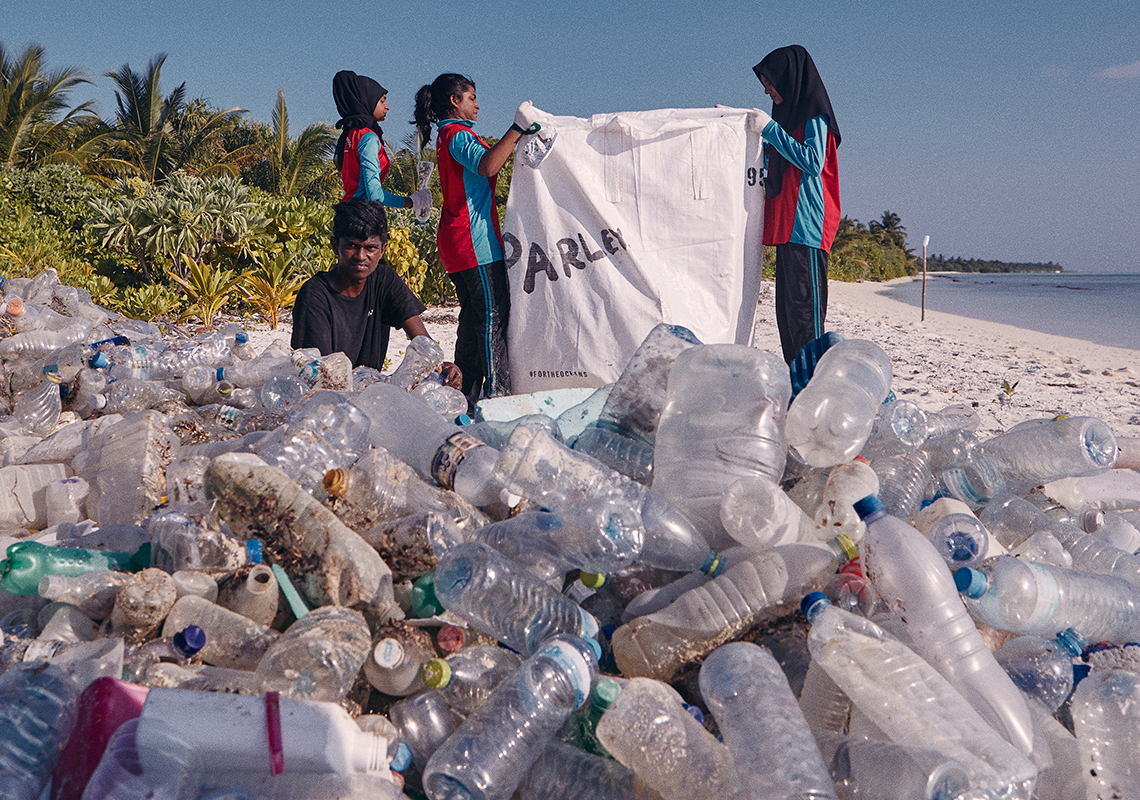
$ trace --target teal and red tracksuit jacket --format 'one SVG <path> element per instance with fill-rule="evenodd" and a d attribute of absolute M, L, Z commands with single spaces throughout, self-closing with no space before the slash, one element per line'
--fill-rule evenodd
<path fill-rule="evenodd" d="M 472 120 L 448 119 L 437 123 L 437 163 L 443 196 L 441 216 L 437 236 L 437 247 L 441 263 L 449 274 L 489 264 L 503 259 L 502 235 L 494 196 L 497 176 L 483 177 L 478 174 L 479 161 L 488 149 L 487 144 L 471 131 Z"/>
<path fill-rule="evenodd" d="M 362 197 L 381 203 L 387 207 L 404 208 L 405 197 L 387 192 L 381 185 L 386 178 L 390 167 L 390 161 L 376 133 L 366 128 L 354 128 L 346 136 L 341 172 L 344 193 L 342 200 L 346 201 L 355 198 Z"/>
<path fill-rule="evenodd" d="M 829 252 L 841 218 L 836 143 L 827 124 L 827 117 L 822 115 L 811 118 L 789 135 L 777 122 L 771 120 L 762 131 L 763 140 L 778 150 L 790 163 L 784 172 L 779 196 L 765 199 L 764 245 L 799 244 Z"/>

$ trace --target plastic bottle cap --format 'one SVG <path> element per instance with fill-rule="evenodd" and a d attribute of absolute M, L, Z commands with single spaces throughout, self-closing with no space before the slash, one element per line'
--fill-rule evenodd
<path fill-rule="evenodd" d="M 586 587 L 593 589 L 601 588 L 605 584 L 606 578 L 605 573 L 592 573 L 580 572 L 579 579 Z"/>
<path fill-rule="evenodd" d="M 1057 634 L 1057 642 L 1068 652 L 1074 656 L 1080 655 L 1088 646 L 1087 640 L 1071 627 Z"/>
<path fill-rule="evenodd" d="M 196 654 L 205 646 L 207 639 L 205 632 L 198 626 L 194 625 L 190 625 L 178 632 L 173 637 L 173 643 L 176 649 L 180 651 L 184 656 L 188 658 Z"/>
<path fill-rule="evenodd" d="M 427 661 L 423 666 L 421 673 L 421 679 L 425 686 L 432 689 L 436 689 L 446 687 L 450 681 L 451 675 L 451 668 L 447 661 L 443 659 L 436 658 Z"/>
<path fill-rule="evenodd" d="M 988 587 L 988 579 L 983 572 L 968 567 L 964 567 L 954 571 L 954 578 L 956 587 L 960 593 L 965 594 L 968 598 L 975 599 L 983 595 Z"/>
<path fill-rule="evenodd" d="M 830 600 L 821 592 L 816 591 L 808 594 L 801 600 L 800 606 L 801 610 L 807 618 L 810 623 L 814 618 L 825 605 L 831 605 Z"/>
<path fill-rule="evenodd" d="M 260 539 L 254 538 L 246 541 L 246 550 L 248 562 L 252 564 L 263 564 L 263 546 Z"/>
<path fill-rule="evenodd" d="M 585 639 L 585 640 L 590 646 L 595 656 L 595 660 L 600 663 L 603 653 L 600 643 L 594 637 L 590 637 Z"/>
<path fill-rule="evenodd" d="M 705 720 L 702 710 L 697 706 L 683 702 L 684 709 L 696 720 L 703 725 Z"/>
<path fill-rule="evenodd" d="M 473 422 L 470 416 L 464 413 L 455 418 L 455 424 L 463 426 L 469 425 Z"/>
<path fill-rule="evenodd" d="M 98 352 L 90 359 L 90 366 L 96 369 L 101 369 L 106 367 L 108 363 L 108 358 L 106 354 L 102 352 Z"/>
<path fill-rule="evenodd" d="M 412 754 L 410 749 L 404 742 L 400 742 L 390 764 L 390 769 L 396 772 L 403 772 L 412 764 Z"/>
<path fill-rule="evenodd" d="M 727 557 L 714 551 L 710 551 L 709 555 L 704 564 L 700 570 L 710 577 L 716 577 L 723 572 L 727 565 Z"/>
<path fill-rule="evenodd" d="M 373 659 L 376 664 L 382 668 L 388 669 L 392 669 L 403 661 L 405 655 L 403 646 L 396 640 L 391 638 L 385 638 L 378 642 L 373 649 Z"/>
<path fill-rule="evenodd" d="M 452 653 L 460 651 L 463 647 L 465 643 L 465 634 L 462 628 L 451 624 L 446 624 L 441 627 L 437 633 L 436 642 L 440 649 L 447 653 Z"/>
<path fill-rule="evenodd" d="M 853 506 L 860 519 L 864 521 L 877 511 L 886 509 L 880 499 L 875 495 L 869 495 L 853 503 Z"/>
<path fill-rule="evenodd" d="M 235 336 L 235 341 L 240 344 L 248 343 L 249 339 L 249 335 L 244 331 L 238 331 Z"/>
<path fill-rule="evenodd" d="M 621 691 L 621 685 L 614 680 L 607 678 L 602 678 L 597 684 L 593 693 L 591 700 L 592 705 L 598 710 L 603 711 L 611 707 L 618 697 Z"/>
<path fill-rule="evenodd" d="M 14 297 L 8 301 L 6 308 L 7 312 L 10 316 L 20 316 L 24 311 L 24 304 L 20 297 Z"/>

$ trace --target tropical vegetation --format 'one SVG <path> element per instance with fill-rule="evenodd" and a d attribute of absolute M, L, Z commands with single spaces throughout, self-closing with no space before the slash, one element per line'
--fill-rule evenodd
<path fill-rule="evenodd" d="M 208 325 L 222 312 L 259 315 L 275 327 L 289 309 L 302 281 L 332 263 L 327 243 L 332 206 L 340 196 L 340 182 L 331 157 L 338 132 L 324 122 L 293 132 L 283 90 L 279 89 L 269 123 L 256 122 L 239 106 L 221 108 L 189 94 L 186 82 L 164 90 L 166 55 L 158 54 L 139 72 L 128 63 L 104 75 L 113 82 L 116 101 L 113 115 L 106 120 L 94 114 L 92 101 L 71 102 L 91 78 L 77 67 L 49 69 L 43 48 L 35 44 L 16 54 L 0 45 L 0 235 L 0 276 L 32 276 L 53 267 L 65 282 L 87 289 L 99 304 L 138 318 L 197 319 Z M 829 277 L 841 280 L 883 280 L 915 273 L 918 268 L 899 215 L 887 211 L 867 225 L 844 216 L 830 255 Z M 407 210 L 392 211 L 388 261 L 427 304 L 451 302 L 454 290 L 439 262 L 434 242 L 439 210 L 423 225 Z M 419 151 L 412 133 L 392 152 L 387 189 L 406 195 L 417 189 L 417 160 L 435 161 L 434 150 Z M 936 269 L 1019 269 L 1027 266 L 938 258 Z M 509 161 L 495 197 L 502 213 L 510 183 Z M 764 260 L 770 275 L 775 256 L 770 247 Z M 438 205 L 440 198 L 437 174 L 431 184 Z"/>

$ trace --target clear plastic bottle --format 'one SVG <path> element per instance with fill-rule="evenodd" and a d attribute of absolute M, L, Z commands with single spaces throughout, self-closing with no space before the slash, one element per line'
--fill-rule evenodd
<path fill-rule="evenodd" d="M 49 600 L 67 603 L 76 607 L 93 620 L 100 621 L 110 615 L 119 588 L 130 577 L 126 573 L 103 569 L 76 576 L 46 575 L 41 578 L 37 590 L 39 595 Z"/>
<path fill-rule="evenodd" d="M 182 800 L 197 766 L 192 757 L 181 748 L 173 748 L 168 752 L 151 755 L 147 770 L 141 766 L 136 741 L 136 734 L 139 723 L 137 716 L 123 722 L 113 733 L 82 794 L 82 800 Z M 78 794 L 71 800 L 79 800 Z"/>
<path fill-rule="evenodd" d="M 169 637 L 153 639 L 140 646 L 134 648 L 124 655 L 123 674 L 125 679 L 138 683 L 142 680 L 150 666 L 161 662 L 183 664 L 190 660 L 205 646 L 206 640 L 205 632 L 197 626 L 191 625 Z"/>
<path fill-rule="evenodd" d="M 437 371 L 445 358 L 441 346 L 425 334 L 413 338 L 406 347 L 403 359 L 389 377 L 389 383 L 406 391 L 411 391 L 429 374 Z"/>
<path fill-rule="evenodd" d="M 423 786 L 430 800 L 507 800 L 571 713 L 585 703 L 598 673 L 597 660 L 599 652 L 597 644 L 575 636 L 559 636 L 548 641 L 524 662 L 512 676 L 501 683 L 492 693 L 435 752 L 424 769 Z"/>
<path fill-rule="evenodd" d="M 570 446 L 574 444 L 578 436 L 589 426 L 597 421 L 612 389 L 615 384 L 609 383 L 595 390 L 586 399 L 562 412 L 555 420 L 560 434 L 559 439 Z"/>
<path fill-rule="evenodd" d="M 31 330 L 13 335 L 0 340 L 0 354 L 6 357 L 31 358 L 42 357 L 71 344 L 85 341 L 89 338 L 90 326 L 83 322 L 79 322 L 59 330 Z"/>
<path fill-rule="evenodd" d="M 1117 460 L 1117 445 L 1111 429 L 1102 421 L 1093 417 L 1062 417 L 1051 420 L 1022 423 L 1004 433 L 982 442 L 982 451 L 1003 474 L 1010 492 L 1020 493 L 1030 488 L 1062 478 L 1096 475 L 1110 470 Z"/>
<path fill-rule="evenodd" d="M 1131 798 L 1136 796 L 1140 769 L 1140 674 L 1122 668 L 1094 672 L 1080 682 L 1073 695 L 1072 712 L 1087 798 Z"/>
<path fill-rule="evenodd" d="M 865 527 L 854 510 L 853 504 L 861 498 L 879 491 L 878 475 L 865 458 L 857 456 L 850 462 L 834 466 L 828 473 L 823 489 L 820 504 L 814 515 L 815 523 L 825 531 L 829 539 L 844 533 L 854 542 L 859 542 L 865 531 Z"/>
<path fill-rule="evenodd" d="M 970 785 L 968 774 L 961 764 L 938 751 L 919 746 L 864 738 L 840 737 L 827 737 L 821 744 L 835 787 L 843 789 L 842 797 L 860 798 L 865 797 L 904 798 L 908 800 L 947 800 L 968 796 Z"/>
<path fill-rule="evenodd" d="M 995 652 L 995 657 L 1022 691 L 1042 704 L 1050 714 L 1054 713 L 1070 695 L 1074 686 L 1074 659 L 1078 659 L 1087 645 L 1084 638 L 1072 628 L 1068 628 L 1052 638 L 1031 635 L 1012 638 Z"/>
<path fill-rule="evenodd" d="M 720 558 L 709 547 L 704 537 L 675 505 L 658 493 L 612 470 L 590 457 L 567 448 L 544 428 L 523 424 L 514 429 L 494 468 L 495 480 L 512 492 L 548 509 L 559 510 L 608 494 L 615 494 L 639 511 L 645 536 L 640 561 L 651 566 L 685 572 L 701 568 L 715 570 Z"/>
<path fill-rule="evenodd" d="M 37 800 L 55 767 L 62 748 L 76 723 L 77 688 L 64 670 L 47 662 L 38 660 L 18 664 L 7 669 L 0 678 L 0 796 L 7 800 Z"/>
<path fill-rule="evenodd" d="M 297 369 L 289 356 L 263 356 L 247 361 L 237 361 L 232 364 L 216 368 L 217 381 L 225 380 L 239 388 L 261 388 L 265 382 L 275 377 L 296 377 Z"/>
<path fill-rule="evenodd" d="M 738 776 L 753 798 L 777 797 L 795 800 L 837 799 L 833 783 L 815 740 L 780 665 L 769 651 L 749 642 L 734 642 L 720 646 L 706 658 L 699 671 L 700 691 L 720 730 L 725 743 L 733 756 Z"/>
<path fill-rule="evenodd" d="M 952 513 L 939 518 L 925 534 L 943 558 L 949 569 L 954 570 L 964 567 L 975 567 L 988 557 L 989 536 L 984 526 L 974 515 L 966 513 Z"/>
<path fill-rule="evenodd" d="M 723 529 L 734 542 L 749 547 L 767 547 L 798 541 L 820 541 L 825 535 L 805 512 L 772 480 L 763 476 L 745 476 L 732 483 L 722 497 L 719 512 Z"/>
<path fill-rule="evenodd" d="M 786 544 L 771 548 L 746 551 L 719 576 L 684 593 L 664 609 L 635 619 L 617 629 L 612 636 L 614 656 L 622 675 L 670 679 L 683 661 L 695 658 L 756 623 L 764 612 L 801 597 L 804 592 L 819 586 L 835 571 L 836 558 L 828 548 L 802 544 Z"/>
<path fill-rule="evenodd" d="M 660 795 L 623 765 L 611 758 L 606 758 L 583 751 L 576 747 L 556 741 L 550 744 L 528 772 L 514 796 L 520 800 L 660 800 Z"/>
<path fill-rule="evenodd" d="M 908 519 L 918 512 L 924 499 L 928 496 L 932 477 L 927 460 L 919 449 L 875 458 L 870 463 L 877 476 L 880 488 L 876 494 L 880 499 L 889 513 L 901 519 Z"/>
<path fill-rule="evenodd" d="M 561 431 L 556 421 L 544 414 L 528 414 L 508 421 L 491 420 L 483 420 L 462 426 L 464 431 L 499 451 L 509 440 L 510 435 L 517 426 L 524 423 L 537 425 L 547 428 L 556 439 L 563 440 Z"/>
<path fill-rule="evenodd" d="M 115 380 L 127 379 L 150 380 L 152 376 L 152 368 L 155 363 L 160 348 L 136 344 L 113 347 L 108 351 L 109 371 L 111 378 Z"/>
<path fill-rule="evenodd" d="M 286 414 L 293 410 L 301 403 L 307 388 L 303 381 L 294 375 L 286 374 L 271 376 L 265 380 L 260 389 L 259 397 L 266 411 L 277 414 Z"/>
<path fill-rule="evenodd" d="M 411 393 L 415 397 L 426 404 L 447 420 L 456 420 L 467 411 L 468 405 L 466 397 L 460 390 L 442 383 L 442 378 L 439 373 L 433 373 L 424 378 Z"/>
<path fill-rule="evenodd" d="M 62 411 L 61 386 L 59 377 L 54 374 L 47 374 L 39 385 L 23 394 L 16 402 L 13 408 L 13 414 L 28 431 L 34 435 L 44 437 L 51 433 L 59 422 L 60 415 Z"/>
<path fill-rule="evenodd" d="M 819 740 L 824 735 L 842 735 L 847 733 L 852 707 L 851 700 L 836 684 L 816 660 L 812 659 L 808 666 L 798 701 L 800 708 L 809 727 Z"/>
<path fill-rule="evenodd" d="M 387 383 L 376 383 L 353 398 L 353 402 L 372 419 L 368 438 L 375 447 L 382 447 L 414 469 L 425 480 L 438 482 L 446 488 L 452 489 L 476 506 L 484 506 L 499 501 L 500 485 L 491 478 L 498 452 L 463 432 L 462 428 L 444 419 L 437 413 L 399 388 Z"/>
<path fill-rule="evenodd" d="M 149 639 L 157 630 L 169 613 L 177 598 L 177 594 L 172 577 L 166 571 L 149 567 L 131 575 L 117 591 L 115 604 L 105 627 L 110 635 L 121 637 L 129 643 L 138 643 Z"/>
<path fill-rule="evenodd" d="M 149 381 L 124 378 L 109 384 L 106 390 L 106 404 L 103 409 L 107 413 L 125 413 L 155 408 L 163 403 L 172 402 L 184 403 L 186 398 L 184 394 L 156 381 Z"/>
<path fill-rule="evenodd" d="M 1083 532 L 1075 526 L 1052 519 L 1029 501 L 1014 495 L 1004 495 L 991 501 L 979 515 L 979 519 L 1001 544 L 1012 551 L 1021 546 L 1033 537 L 1046 533 L 1058 541 L 1070 555 L 1073 569 L 1121 578 L 1140 588 L 1140 557 L 1116 548 L 1092 535 Z"/>
<path fill-rule="evenodd" d="M 434 651 L 418 646 L 407 639 L 401 641 L 391 637 L 385 637 L 376 642 L 364 662 L 364 672 L 370 684 L 381 693 L 393 696 L 406 696 L 423 690 L 425 685 L 421 679 L 421 671 L 425 664 L 435 657 Z"/>
<path fill-rule="evenodd" d="M 263 625 L 270 625 L 277 615 L 280 591 L 278 581 L 272 569 L 264 564 L 257 564 L 241 569 L 230 575 L 229 579 L 221 589 L 218 603 Z"/>
<path fill-rule="evenodd" d="M 25 302 L 18 298 L 12 298 L 6 304 L 5 310 L 15 329 L 19 333 L 42 330 L 60 331 L 81 324 L 78 320 L 58 313 L 47 307 L 33 302 Z"/>
<path fill-rule="evenodd" d="M 416 768 L 422 772 L 432 755 L 457 728 L 461 720 L 460 715 L 456 714 L 439 691 L 430 689 L 398 701 L 389 707 L 388 716 L 399 731 L 400 737 L 410 750 Z"/>
<path fill-rule="evenodd" d="M 599 633 L 596 620 L 569 598 L 484 544 L 471 542 L 448 549 L 441 557 L 435 570 L 434 587 L 436 596 L 447 610 L 458 615 L 518 652 L 532 654 L 549 638 L 560 633 L 592 637 Z"/>
<path fill-rule="evenodd" d="M 633 678 L 626 682 L 616 701 L 600 720 L 596 731 L 600 742 L 617 760 L 635 773 L 666 800 L 691 800 L 696 794 L 725 799 L 743 796 L 740 783 L 729 748 L 715 739 L 685 708 L 679 695 L 667 684 L 647 678 Z"/>
<path fill-rule="evenodd" d="M 829 466 L 850 461 L 861 449 L 869 436 L 878 408 L 889 392 L 892 375 L 890 361 L 885 352 L 871 341 L 856 339 L 848 339 L 836 343 L 825 352 L 817 364 L 811 379 L 789 408 L 785 426 L 788 444 L 795 448 L 804 461 L 813 466 Z"/>
<path fill-rule="evenodd" d="M 978 569 L 963 568 L 954 573 L 956 584 L 965 596 L 972 616 L 992 627 L 1020 634 L 1049 634 L 1071 627 L 1092 642 L 1104 641 L 1123 644 L 1140 640 L 1140 590 L 1122 579 L 1004 556 L 985 561 Z"/>
<path fill-rule="evenodd" d="M 869 460 L 906 452 L 912 452 L 923 445 L 928 438 L 929 426 L 927 414 L 916 404 L 911 401 L 895 399 L 881 404 L 873 424 L 871 432 L 861 452 L 863 456 Z"/>
<path fill-rule="evenodd" d="M 888 514 L 875 496 L 858 501 L 855 507 L 868 529 L 860 544 L 864 569 L 883 600 L 903 621 L 918 654 L 929 661 L 1005 739 L 1025 754 L 1033 753 L 1032 721 L 1024 699 L 986 645 L 959 596 L 954 579 L 940 554 L 925 536 L 906 523 Z"/>
<path fill-rule="evenodd" d="M 432 689 L 438 689 L 451 707 L 463 714 L 469 714 L 477 708 L 502 681 L 517 670 L 522 661 L 518 654 L 504 648 L 475 645 L 460 650 L 444 659 L 433 659 L 423 664 L 422 679 L 425 686 Z"/>
<path fill-rule="evenodd" d="M 234 390 L 234 385 L 218 377 L 219 370 L 211 366 L 199 365 L 188 369 L 182 377 L 182 387 L 192 402 L 198 405 L 224 403 L 227 397 Z"/>
<path fill-rule="evenodd" d="M 280 636 L 278 632 L 198 596 L 185 594 L 175 602 L 163 626 L 163 636 L 172 637 L 190 625 L 196 625 L 206 633 L 206 643 L 200 652 L 201 658 L 208 664 L 232 669 L 253 670 L 272 643 Z"/>
<path fill-rule="evenodd" d="M 652 329 L 635 352 L 608 394 L 598 416 L 581 431 L 573 442 L 574 449 L 591 455 L 612 469 L 641 483 L 648 484 L 652 476 L 656 434 L 665 400 L 667 383 L 677 356 L 685 350 L 701 343 L 688 328 L 660 323 Z"/>
<path fill-rule="evenodd" d="M 821 593 L 807 594 L 800 605 L 811 624 L 807 641 L 811 655 L 870 721 L 894 742 L 919 742 L 963 764 L 972 788 L 996 793 L 983 796 L 1029 797 L 1037 770 L 1029 758 L 1002 738 L 928 662 L 870 620 L 832 606 Z"/>
<path fill-rule="evenodd" d="M 371 632 L 361 613 L 341 606 L 323 606 L 310 612 L 289 626 L 279 639 L 271 644 L 258 662 L 256 671 L 266 691 L 279 690 L 283 697 L 338 702 L 346 697 L 371 650 Z"/>
<path fill-rule="evenodd" d="M 730 544 L 721 523 L 720 510 L 725 488 L 741 478 L 756 476 L 778 482 L 784 472 L 787 448 L 784 437 L 784 416 L 791 394 L 788 366 L 776 355 L 743 345 L 721 344 L 694 346 L 678 355 L 671 371 L 664 407 L 658 426 L 654 458 L 653 488 L 677 505 L 715 548 Z"/>

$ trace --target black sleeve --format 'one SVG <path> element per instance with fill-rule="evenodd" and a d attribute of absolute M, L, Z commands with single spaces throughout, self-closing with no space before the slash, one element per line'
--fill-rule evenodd
<path fill-rule="evenodd" d="M 333 352 L 333 322 L 330 304 L 317 284 L 317 277 L 311 277 L 299 290 L 293 309 L 293 326 L 290 346 L 295 349 L 316 347 L 322 355 L 328 355 Z"/>
<path fill-rule="evenodd" d="M 394 270 L 383 263 L 382 290 L 380 295 L 382 303 L 380 310 L 382 324 L 393 328 L 402 329 L 404 321 L 425 311 L 426 307 L 414 294 Z"/>

